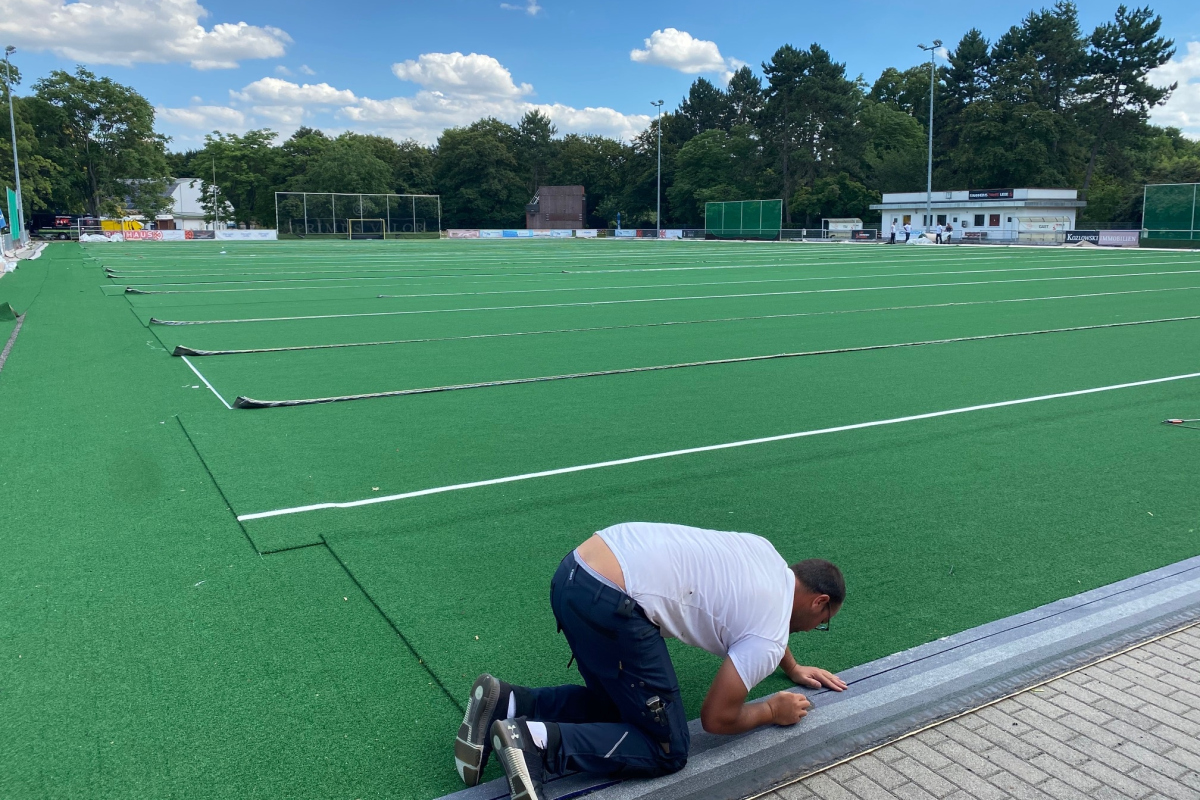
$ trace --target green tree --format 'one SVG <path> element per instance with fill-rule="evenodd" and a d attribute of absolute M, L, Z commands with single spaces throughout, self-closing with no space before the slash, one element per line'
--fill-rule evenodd
<path fill-rule="evenodd" d="M 302 191 L 315 192 L 371 193 L 387 193 L 392 190 L 393 178 L 393 168 L 375 154 L 376 147 L 370 138 L 351 133 L 345 133 L 335 139 L 310 161 L 300 184 Z"/>
<path fill-rule="evenodd" d="M 928 109 L 930 82 L 930 73 L 927 65 L 917 65 L 902 71 L 892 67 L 886 68 L 873 85 L 868 97 L 874 102 L 890 105 L 912 116 L 924 119 Z"/>
<path fill-rule="evenodd" d="M 813 225 L 822 218 L 864 218 L 871 214 L 869 206 L 880 201 L 880 193 L 852 179 L 844 172 L 834 176 L 818 178 L 811 187 L 801 186 L 791 200 L 794 211 L 805 214 L 805 226 Z"/>
<path fill-rule="evenodd" d="M 706 131 L 718 128 L 727 128 L 732 115 L 730 101 L 726 93 L 704 77 L 700 77 L 694 81 L 676 113 L 680 121 L 684 123 L 687 139 Z"/>
<path fill-rule="evenodd" d="M 583 185 L 587 194 L 588 226 L 605 227 L 615 223 L 616 212 L 620 210 L 627 172 L 633 156 L 632 147 L 616 140 L 596 135 L 569 134 L 560 141 L 551 170 L 552 180 L 558 185 Z"/>
<path fill-rule="evenodd" d="M 57 69 L 33 85 L 35 96 L 61 110 L 62 114 L 57 118 L 71 147 L 61 154 L 64 160 L 59 166 L 71 173 L 90 213 L 97 214 L 102 203 L 124 197 L 122 181 L 134 178 L 158 178 L 166 173 L 165 145 L 168 139 L 154 131 L 154 110 L 150 103 L 137 92 L 106 77 L 100 78 L 80 65 L 73 74 Z"/>
<path fill-rule="evenodd" d="M 1148 73 L 1170 60 L 1174 53 L 1174 41 L 1158 36 L 1163 20 L 1148 7 L 1133 9 L 1120 5 L 1113 22 L 1098 26 L 1092 34 L 1088 76 L 1082 86 L 1089 129 L 1093 139 L 1080 196 L 1087 198 L 1100 149 L 1141 131 L 1151 109 L 1165 101 L 1178 85 L 1159 87 L 1149 83 Z"/>
<path fill-rule="evenodd" d="M 518 162 L 510 144 L 516 141 L 517 129 L 489 117 L 466 127 L 445 129 L 438 140 L 435 178 L 443 204 L 443 222 L 446 227 L 509 227 L 523 224 L 526 197 L 525 185 L 518 173 Z"/>
<path fill-rule="evenodd" d="M 558 131 L 548 116 L 535 109 L 527 112 L 520 121 L 517 127 L 515 154 L 518 160 L 520 172 L 526 176 L 526 193 L 531 197 L 538 187 L 547 182 L 551 163 L 555 154 L 555 137 Z"/>
<path fill-rule="evenodd" d="M 222 220 L 231 218 L 238 223 L 249 225 L 275 225 L 274 192 L 284 188 L 287 166 L 283 162 L 281 148 L 274 145 L 278 133 L 267 129 L 256 129 L 241 135 L 215 132 L 205 137 L 205 147 L 196 154 L 193 165 L 206 182 L 211 182 L 213 173 L 222 198 L 233 206 L 232 218 L 222 212 Z"/>
<path fill-rule="evenodd" d="M 706 131 L 693 138 L 683 146 L 675 157 L 675 178 L 667 193 L 673 213 L 673 222 L 700 228 L 703 224 L 705 203 L 711 201 L 750 199 L 760 199 L 762 163 L 760 144 L 752 128 L 740 126 L 728 131 L 717 129 Z"/>
<path fill-rule="evenodd" d="M 764 103 L 764 97 L 761 77 L 755 76 L 748 66 L 743 66 L 733 73 L 726 91 L 727 103 L 727 112 L 726 127 L 744 126 L 755 127 L 759 125 Z"/>

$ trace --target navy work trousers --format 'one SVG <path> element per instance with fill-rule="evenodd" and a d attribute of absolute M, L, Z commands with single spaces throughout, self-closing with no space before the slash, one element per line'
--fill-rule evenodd
<path fill-rule="evenodd" d="M 687 722 L 674 669 L 662 635 L 631 597 L 588 574 L 571 553 L 562 561 L 551 583 L 551 606 L 559 626 L 565 634 L 586 686 L 570 685 L 522 690 L 522 712 L 531 720 L 558 723 L 560 742 L 556 752 L 547 754 L 547 767 L 556 774 L 570 770 L 626 777 L 650 777 L 674 772 L 685 766 L 689 744 Z"/>

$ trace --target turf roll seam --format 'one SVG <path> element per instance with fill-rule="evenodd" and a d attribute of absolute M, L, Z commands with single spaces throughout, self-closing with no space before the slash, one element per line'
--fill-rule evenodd
<path fill-rule="evenodd" d="M 666 321 L 650 323 L 525 331 L 457 336 L 310 345 L 214 350 L 177 345 L 171 353 L 175 356 L 213 356 L 313 350 L 442 342 L 557 334 L 578 333 L 689 325 L 799 318 L 807 317 L 955 307 L 1087 298 L 1197 290 L 1200 286 L 1122 291 L 993 300 L 951 302 L 943 303 L 781 314 L 715 318 L 709 319 Z"/>
<path fill-rule="evenodd" d="M 1200 320 L 1200 315 L 1122 322 L 1029 331 L 1024 331 L 884 344 L 760 355 L 573 373 L 378 392 L 304 399 L 278 400 L 262 400 L 241 396 L 235 399 L 233 407 L 241 409 L 255 409 L 299 406 L 382 398 L 407 396 L 600 377 L 796 358 L 857 353 L 884 350 L 1054 334 Z M 199 372 L 188 362 L 193 371 L 212 388 Z"/>
<path fill-rule="evenodd" d="M 1200 371 L 1184 374 L 1051 394 L 989 403 L 887 419 L 870 421 L 733 442 L 683 449 L 556 469 L 432 488 L 397 494 L 366 498 L 354 501 L 321 503 L 240 515 L 237 520 L 246 521 L 330 509 L 346 509 L 449 492 L 567 474 L 687 455 L 730 449 L 923 420 L 1033 403 L 1186 380 L 1200 377 Z"/>

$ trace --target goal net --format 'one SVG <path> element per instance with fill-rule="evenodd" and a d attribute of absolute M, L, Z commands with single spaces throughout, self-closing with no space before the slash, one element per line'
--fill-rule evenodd
<path fill-rule="evenodd" d="M 375 238 L 379 239 L 440 238 L 441 212 L 440 195 L 285 192 L 275 192 L 275 203 L 278 234 L 280 238 L 337 239 Z"/>
<path fill-rule="evenodd" d="M 384 239 L 386 234 L 386 219 L 347 218 L 346 225 L 349 239 Z"/>

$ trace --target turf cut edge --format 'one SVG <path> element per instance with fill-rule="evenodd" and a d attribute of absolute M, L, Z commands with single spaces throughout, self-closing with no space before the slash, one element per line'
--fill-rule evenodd
<path fill-rule="evenodd" d="M 855 667 L 840 673 L 850 688 L 843 693 L 805 690 L 815 707 L 799 725 L 789 728 L 769 727 L 731 738 L 704 733 L 697 719 L 691 722 L 692 749 L 687 766 L 680 773 L 655 779 L 618 782 L 603 777 L 572 775 L 545 784 L 546 800 L 561 800 L 586 794 L 604 800 L 737 800 L 789 783 L 806 774 L 926 726 L 973 709 L 1200 619 L 1200 560 L 1198 556 Z M 503 779 L 444 796 L 446 800 L 499 800 L 509 793 Z"/>

